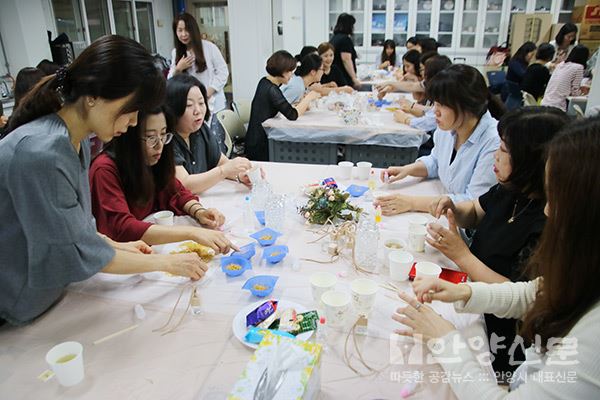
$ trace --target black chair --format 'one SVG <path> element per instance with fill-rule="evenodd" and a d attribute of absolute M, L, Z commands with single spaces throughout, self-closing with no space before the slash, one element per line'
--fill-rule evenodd
<path fill-rule="evenodd" d="M 523 96 L 519 84 L 515 82 L 507 80 L 504 85 L 503 92 L 506 93 L 506 99 L 504 103 L 508 111 L 518 108 L 523 106 Z"/>

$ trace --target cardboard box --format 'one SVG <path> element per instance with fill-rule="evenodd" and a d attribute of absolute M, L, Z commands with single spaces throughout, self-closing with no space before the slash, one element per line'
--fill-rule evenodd
<path fill-rule="evenodd" d="M 282 343 L 292 344 L 297 347 L 299 351 L 305 353 L 303 365 L 295 365 L 292 371 L 287 373 L 282 385 L 272 400 L 313 400 L 319 397 L 321 382 L 321 364 L 322 346 L 317 343 L 299 340 L 295 340 L 267 333 L 262 340 L 254 354 L 251 358 L 241 376 L 235 384 L 226 400 L 253 400 L 254 392 L 261 375 L 269 361 L 275 352 L 275 348 Z"/>
<path fill-rule="evenodd" d="M 584 45 L 589 48 L 590 52 L 590 55 L 600 47 L 600 40 L 581 40 L 580 39 L 579 44 Z"/>
<path fill-rule="evenodd" d="M 580 39 L 587 40 L 595 40 L 600 39 L 600 4 L 598 5 L 586 5 L 584 10 L 579 37 Z"/>
<path fill-rule="evenodd" d="M 583 19 L 584 9 L 585 11 L 585 6 L 578 6 L 573 8 L 571 16 L 571 22 L 576 23 L 581 23 Z"/>
<path fill-rule="evenodd" d="M 512 55 L 516 52 L 521 45 L 528 41 L 531 41 L 537 44 L 547 41 L 548 34 L 552 26 L 552 15 L 549 13 L 535 13 L 531 14 L 513 14 L 511 18 L 511 31 L 510 38 L 511 42 L 510 46 Z"/>

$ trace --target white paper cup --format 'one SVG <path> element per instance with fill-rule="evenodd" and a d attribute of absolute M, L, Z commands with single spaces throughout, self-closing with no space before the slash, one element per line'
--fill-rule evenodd
<path fill-rule="evenodd" d="M 374 305 L 379 286 L 375 281 L 364 278 L 359 278 L 351 282 L 352 301 L 355 311 L 360 315 L 368 316 L 370 313 Z"/>
<path fill-rule="evenodd" d="M 419 226 L 425 226 L 430 222 L 428 218 L 424 215 L 413 215 L 409 217 L 409 231 L 413 228 Z"/>
<path fill-rule="evenodd" d="M 334 288 L 337 282 L 337 278 L 334 274 L 327 272 L 319 272 L 311 275 L 309 279 L 310 281 L 313 298 L 316 304 L 321 305 L 321 298 L 324 293 Z"/>
<path fill-rule="evenodd" d="M 346 320 L 350 307 L 350 295 L 344 292 L 329 290 L 322 295 L 321 300 L 324 306 L 325 314 L 327 320 L 327 324 L 331 326 L 343 326 Z"/>
<path fill-rule="evenodd" d="M 396 239 L 388 239 L 384 241 L 384 262 L 386 266 L 390 266 L 388 261 L 389 255 L 392 251 L 396 251 L 403 250 L 406 248 L 406 244 L 402 240 Z"/>
<path fill-rule="evenodd" d="M 56 376 L 60 384 L 64 386 L 73 386 L 81 382 L 84 378 L 83 349 L 82 345 L 77 342 L 71 341 L 59 344 L 50 349 L 46 355 L 46 361 Z"/>
<path fill-rule="evenodd" d="M 174 213 L 171 211 L 159 211 L 153 215 L 154 221 L 155 219 L 156 224 L 161 225 L 173 225 L 174 223 Z"/>
<path fill-rule="evenodd" d="M 415 267 L 416 273 L 416 277 L 428 278 L 431 277 L 438 278 L 442 272 L 442 268 L 437 264 L 430 262 L 425 261 L 421 262 L 417 262 Z"/>
<path fill-rule="evenodd" d="M 414 263 L 414 258 L 412 254 L 407 251 L 401 250 L 399 251 L 394 251 L 390 252 L 388 259 L 390 271 L 390 278 L 395 281 L 404 281 L 409 279 L 409 274 L 412 267 Z"/>
<path fill-rule="evenodd" d="M 352 173 L 354 165 L 355 164 L 349 161 L 342 161 L 338 163 L 338 175 L 340 180 L 348 180 L 352 179 Z"/>
<path fill-rule="evenodd" d="M 419 252 L 424 252 L 425 248 L 425 240 L 427 233 L 426 227 L 421 225 L 416 225 L 409 229 L 409 246 L 411 250 Z"/>
<path fill-rule="evenodd" d="M 254 167 L 247 171 L 247 174 L 251 183 L 254 185 L 259 182 L 262 178 L 262 176 L 261 171 L 259 166 L 254 166 Z"/>
<path fill-rule="evenodd" d="M 363 161 L 357 163 L 358 171 L 358 179 L 361 180 L 368 180 L 372 166 L 372 163 Z"/>

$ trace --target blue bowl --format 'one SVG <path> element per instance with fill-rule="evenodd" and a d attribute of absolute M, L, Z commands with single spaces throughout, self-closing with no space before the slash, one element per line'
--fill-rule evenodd
<path fill-rule="evenodd" d="M 235 277 L 243 274 L 246 269 L 251 269 L 252 267 L 250 262 L 246 259 L 242 257 L 238 256 L 231 256 L 227 257 L 221 257 L 221 268 L 224 273 L 228 276 Z M 240 269 L 228 269 L 227 266 L 231 264 L 235 264 L 240 266 Z"/>
<path fill-rule="evenodd" d="M 275 264 L 279 262 L 284 259 L 289 252 L 289 248 L 284 245 L 278 245 L 276 246 L 270 246 L 263 249 L 263 257 L 271 264 Z"/>
<path fill-rule="evenodd" d="M 259 275 L 248 279 L 242 288 L 249 290 L 254 295 L 258 297 L 265 297 L 271 294 L 273 290 L 278 279 L 278 276 L 264 275 Z M 263 290 L 258 290 L 253 287 L 256 285 L 261 285 L 267 288 Z"/>
<path fill-rule="evenodd" d="M 265 211 L 255 211 L 255 215 L 260 224 L 263 226 L 265 225 Z"/>
<path fill-rule="evenodd" d="M 234 252 L 233 251 L 232 256 L 237 256 L 249 260 L 256 254 L 255 243 L 250 243 L 250 244 L 240 247 L 240 251 L 238 252 Z"/>
<path fill-rule="evenodd" d="M 273 245 L 276 241 L 279 236 L 282 234 L 270 228 L 265 228 L 249 236 L 256 240 L 260 245 L 264 247 Z"/>
<path fill-rule="evenodd" d="M 359 197 L 369 190 L 368 187 L 364 186 L 354 185 L 352 185 L 345 189 L 352 197 Z"/>

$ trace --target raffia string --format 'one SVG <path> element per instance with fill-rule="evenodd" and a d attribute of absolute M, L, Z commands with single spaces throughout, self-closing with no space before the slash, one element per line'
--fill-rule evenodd
<path fill-rule="evenodd" d="M 188 288 L 192 289 L 187 305 L 177 324 L 162 333 L 161 332 L 161 336 L 174 332 L 178 328 L 185 318 L 191 306 L 193 301 L 198 299 L 196 292 L 197 288 L 194 283 L 189 283 L 181 287 L 180 293 L 176 302 L 171 312 L 167 321 L 164 325 L 159 328 L 153 330 L 153 332 L 158 332 L 162 331 L 168 327 L 175 314 L 178 305 L 183 295 Z"/>
<path fill-rule="evenodd" d="M 391 363 L 387 363 L 383 368 L 377 369 L 371 366 L 365 361 L 360 349 L 356 336 L 356 327 L 359 321 L 358 318 L 348 333 L 345 340 L 344 347 L 344 361 L 347 366 L 356 374 L 363 377 L 366 377 L 378 374 L 388 369 Z M 353 367 L 350 361 L 350 357 L 348 353 L 348 344 L 350 340 L 351 336 L 353 340 L 354 347 L 358 355 L 358 358 L 361 364 L 370 372 L 365 374 L 359 371 Z"/>

